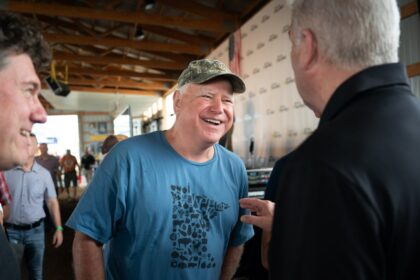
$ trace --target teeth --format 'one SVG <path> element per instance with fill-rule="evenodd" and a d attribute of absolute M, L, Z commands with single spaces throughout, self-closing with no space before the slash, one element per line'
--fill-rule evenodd
<path fill-rule="evenodd" d="M 21 129 L 20 133 L 22 136 L 29 137 L 30 135 L 30 131 L 22 129 Z"/>
<path fill-rule="evenodd" d="M 218 125 L 222 122 L 221 121 L 209 119 L 205 119 L 206 122 L 216 125 Z"/>

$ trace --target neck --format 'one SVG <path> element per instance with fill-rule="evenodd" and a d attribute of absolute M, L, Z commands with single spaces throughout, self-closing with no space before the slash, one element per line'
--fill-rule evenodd
<path fill-rule="evenodd" d="M 338 69 L 333 65 L 325 65 L 321 71 L 319 71 L 317 76 L 315 77 L 316 85 L 314 88 L 317 90 L 318 101 L 315 105 L 313 109 L 316 115 L 320 116 L 324 110 L 328 102 L 332 96 L 339 86 L 352 76 L 362 69 L 358 69 L 344 70 Z"/>
<path fill-rule="evenodd" d="M 185 134 L 178 132 L 174 127 L 169 130 L 165 131 L 164 134 L 168 142 L 175 151 L 183 157 L 188 160 L 201 163 L 209 160 L 213 158 L 214 154 L 214 145 L 207 146 L 209 145 L 198 145 L 194 143 L 191 143 L 191 137 L 187 137 Z"/>
<path fill-rule="evenodd" d="M 22 165 L 22 169 L 25 171 L 29 171 L 31 170 L 34 163 L 34 159 L 32 156 L 27 162 Z"/>

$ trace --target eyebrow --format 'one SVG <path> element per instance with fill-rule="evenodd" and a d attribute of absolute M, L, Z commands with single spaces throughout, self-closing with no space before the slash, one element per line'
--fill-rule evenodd
<path fill-rule="evenodd" d="M 23 82 L 23 85 L 26 86 L 32 86 L 34 90 L 36 90 L 40 89 L 40 87 L 39 83 L 31 81 L 27 81 L 29 82 Z"/>

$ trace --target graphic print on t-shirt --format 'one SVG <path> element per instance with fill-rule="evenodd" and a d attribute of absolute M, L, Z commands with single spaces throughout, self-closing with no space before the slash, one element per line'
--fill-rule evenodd
<path fill-rule="evenodd" d="M 189 186 L 185 187 L 183 186 L 171 185 L 171 190 L 173 206 L 173 228 L 169 238 L 173 243 L 173 249 L 171 255 L 171 267 L 183 269 L 188 268 L 199 268 L 203 269 L 212 268 L 216 266 L 214 258 L 208 251 L 208 239 L 207 234 L 210 230 L 210 219 L 214 218 L 221 212 L 229 208 L 229 205 L 223 202 L 217 202 L 206 197 L 206 196 L 191 194 Z"/>

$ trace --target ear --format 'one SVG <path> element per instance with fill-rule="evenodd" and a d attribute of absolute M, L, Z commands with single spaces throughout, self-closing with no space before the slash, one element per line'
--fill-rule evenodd
<path fill-rule="evenodd" d="M 178 112 L 181 106 L 182 102 L 182 98 L 181 94 L 177 89 L 174 93 L 173 98 L 173 107 L 175 114 Z"/>
<path fill-rule="evenodd" d="M 317 45 L 317 41 L 314 33 L 309 29 L 306 29 L 302 31 L 301 45 L 302 49 L 301 55 L 302 53 L 301 60 L 302 64 L 305 70 L 310 70 L 317 65 L 317 62 L 319 62 L 319 55 Z"/>

